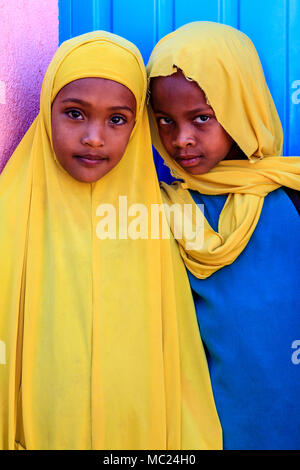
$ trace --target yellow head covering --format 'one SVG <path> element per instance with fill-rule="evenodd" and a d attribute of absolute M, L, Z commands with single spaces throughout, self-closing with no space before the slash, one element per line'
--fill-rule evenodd
<path fill-rule="evenodd" d="M 194 309 L 185 270 L 172 240 L 99 239 L 96 234 L 98 221 L 97 208 L 101 203 L 109 204 L 118 211 L 120 195 L 127 197 L 127 204 L 140 203 L 149 208 L 152 203 L 162 203 L 152 158 L 150 134 L 144 100 L 146 92 L 146 74 L 141 57 L 135 46 L 119 37 L 105 32 L 94 32 L 67 41 L 59 49 L 50 65 L 43 82 L 40 113 L 12 156 L 0 178 L 0 246 L 1 254 L 0 339 L 5 348 L 5 362 L 2 354 L 0 368 L 0 448 L 55 449 L 144 449 L 221 448 L 221 432 L 213 400 L 205 356 L 197 329 Z M 56 161 L 51 142 L 51 103 L 59 90 L 72 80 L 92 76 L 115 80 L 127 86 L 134 93 L 137 103 L 136 123 L 124 156 L 117 166 L 94 184 L 82 183 L 72 178 Z"/>
<path fill-rule="evenodd" d="M 159 76 L 168 76 L 181 69 L 187 78 L 194 80 L 204 92 L 220 123 L 247 156 L 248 160 L 222 161 L 205 175 L 192 175 L 187 172 L 168 155 L 160 139 L 154 116 L 150 109 L 150 123 L 154 145 L 174 174 L 185 182 L 171 185 L 162 184 L 165 200 L 169 203 L 195 204 L 187 189 L 192 189 L 204 194 L 230 194 L 220 215 L 218 232 L 213 231 L 205 218 L 204 223 L 204 244 L 200 250 L 188 250 L 186 239 L 180 240 L 180 251 L 189 270 L 199 278 L 206 278 L 222 267 L 231 264 L 246 246 L 258 222 L 265 195 L 283 185 L 300 190 L 300 157 L 281 157 L 283 136 L 280 121 L 270 93 L 266 84 L 259 58 L 251 41 L 245 34 L 229 26 L 210 22 L 195 22 L 186 25 L 164 37 L 154 48 L 147 67 L 149 79 Z"/>

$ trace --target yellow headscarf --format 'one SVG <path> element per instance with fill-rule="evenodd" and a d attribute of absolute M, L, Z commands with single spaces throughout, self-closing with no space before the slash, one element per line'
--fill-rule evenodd
<path fill-rule="evenodd" d="M 163 195 L 167 203 L 195 204 L 187 189 L 192 189 L 208 195 L 229 194 L 219 219 L 218 233 L 214 231 L 205 218 L 204 223 L 204 244 L 200 250 L 187 250 L 187 239 L 179 240 L 181 254 L 188 269 L 198 278 L 206 278 L 221 268 L 232 263 L 246 246 L 259 220 L 265 195 L 283 185 L 300 190 L 300 157 L 281 157 L 283 136 L 279 118 L 266 83 L 258 55 L 250 39 L 243 33 L 229 26 L 210 22 L 195 22 L 183 26 L 161 39 L 152 52 L 147 68 L 149 80 L 153 77 L 171 75 L 180 68 L 187 78 L 194 80 L 204 92 L 219 122 L 247 156 L 248 160 L 222 161 L 205 175 L 192 175 L 187 172 L 168 155 L 160 139 L 154 116 L 150 109 L 150 124 L 154 145 L 176 177 L 185 181 L 168 186 L 162 182 Z"/>
<path fill-rule="evenodd" d="M 193 303 L 184 267 L 173 240 L 132 239 L 100 240 L 96 234 L 98 221 L 97 207 L 104 202 L 117 209 L 120 195 L 127 196 L 127 204 L 141 203 L 149 208 L 150 204 L 162 202 L 152 157 L 149 126 L 144 101 L 147 85 L 145 68 L 138 50 L 130 43 L 117 36 L 104 32 L 94 32 L 67 41 L 60 47 L 48 69 L 42 87 L 40 112 L 8 163 L 0 178 L 0 217 L 2 229 L 0 233 L 0 342 L 0 449 L 201 449 L 221 447 L 221 431 L 213 399 L 205 356 L 198 331 Z M 124 156 L 117 166 L 95 184 L 82 183 L 72 178 L 56 161 L 51 142 L 51 104 L 57 92 L 70 81 L 85 77 L 102 77 L 122 83 L 134 93 L 137 103 L 136 123 Z"/>

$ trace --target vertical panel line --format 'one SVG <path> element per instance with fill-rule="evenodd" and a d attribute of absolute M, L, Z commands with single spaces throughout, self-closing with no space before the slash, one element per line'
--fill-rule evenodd
<path fill-rule="evenodd" d="M 99 30 L 100 28 L 99 19 L 100 21 L 100 15 L 99 0 L 93 0 L 92 10 L 93 12 L 93 30 Z"/>
<path fill-rule="evenodd" d="M 153 10 L 154 15 L 153 20 L 153 33 L 154 45 L 157 43 L 158 39 L 158 28 L 159 14 L 160 0 L 153 0 Z"/>
<path fill-rule="evenodd" d="M 175 8 L 176 10 L 175 0 L 172 0 L 172 29 L 175 30 L 176 21 L 174 20 L 176 20 L 175 15 L 176 17 L 175 12 L 176 11 Z"/>
<path fill-rule="evenodd" d="M 114 30 L 114 25 L 113 8 L 113 0 L 110 0 L 110 30 L 113 34 Z"/>
<path fill-rule="evenodd" d="M 218 21 L 219 23 L 223 23 L 224 22 L 223 13 L 223 6 L 224 0 L 218 0 Z"/>
<path fill-rule="evenodd" d="M 73 4 L 72 0 L 69 0 L 70 16 L 70 38 L 73 37 Z"/>
<path fill-rule="evenodd" d="M 290 77 L 290 73 L 289 69 L 290 65 L 290 57 L 289 44 L 290 40 L 289 36 L 290 32 L 289 30 L 290 22 L 290 15 L 289 0 L 285 0 L 285 18 L 286 40 L 286 73 L 285 96 L 285 125 L 284 148 L 285 155 L 289 155 L 290 130 L 290 82 L 289 84 Z"/>
<path fill-rule="evenodd" d="M 240 17 L 241 11 L 240 4 L 240 0 L 237 0 L 237 29 L 240 30 L 240 23 L 241 25 Z"/>
<path fill-rule="evenodd" d="M 287 68 L 286 66 L 287 75 L 286 77 L 288 90 L 287 111 L 287 118 L 286 122 L 287 130 L 286 129 L 287 137 L 287 147 L 286 145 L 287 155 L 291 154 L 290 153 L 290 111 L 291 107 L 290 98 L 290 4 L 289 0 L 286 0 L 287 6 L 287 35 L 286 39 L 287 55 Z"/>
<path fill-rule="evenodd" d="M 71 0 L 59 0 L 58 3 L 58 17 L 59 25 L 58 23 L 59 31 L 59 44 L 60 44 L 64 41 L 72 37 L 72 5 Z"/>

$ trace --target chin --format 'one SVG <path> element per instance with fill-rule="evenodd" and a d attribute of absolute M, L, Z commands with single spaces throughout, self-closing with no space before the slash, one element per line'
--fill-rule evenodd
<path fill-rule="evenodd" d="M 210 169 L 196 167 L 194 168 L 188 168 L 190 169 L 182 168 L 188 173 L 194 175 L 201 175 L 207 173 Z"/>
<path fill-rule="evenodd" d="M 100 176 L 95 175 L 91 175 L 73 174 L 69 173 L 74 179 L 80 182 L 85 183 L 94 183 L 101 179 L 104 175 L 98 175 Z"/>

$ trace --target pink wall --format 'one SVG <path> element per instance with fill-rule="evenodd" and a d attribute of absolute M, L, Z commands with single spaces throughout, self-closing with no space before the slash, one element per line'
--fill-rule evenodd
<path fill-rule="evenodd" d="M 58 46 L 58 0 L 0 0 L 0 21 L 1 25 L 0 46 L 0 172 L 37 114 L 39 109 L 39 95 L 43 76 L 52 57 Z"/>

